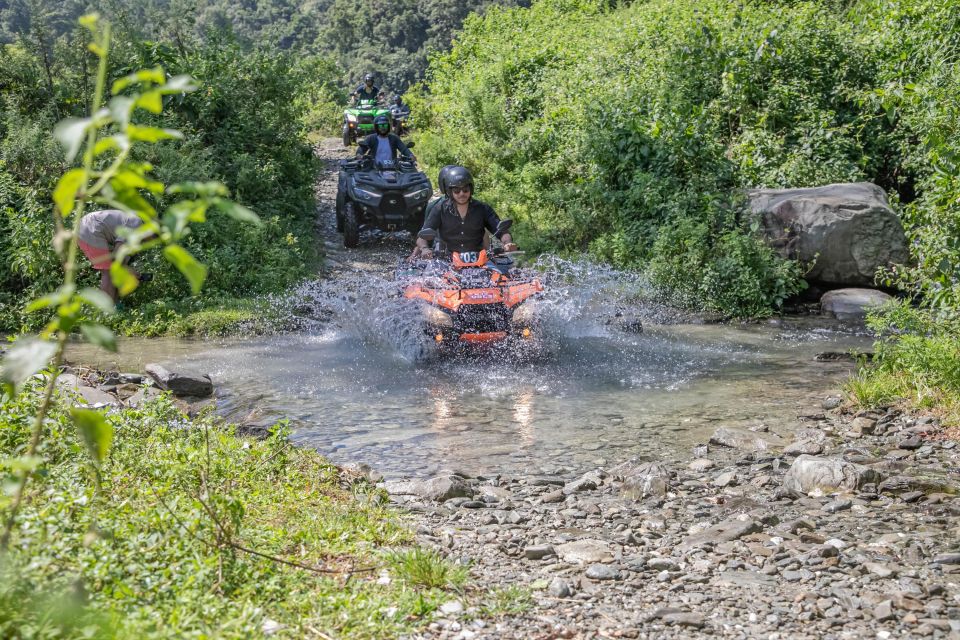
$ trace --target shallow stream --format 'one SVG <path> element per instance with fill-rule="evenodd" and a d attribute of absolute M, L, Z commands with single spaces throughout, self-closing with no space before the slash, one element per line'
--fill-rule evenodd
<path fill-rule="evenodd" d="M 404 357 L 394 344 L 369 339 L 360 328 L 331 323 L 306 334 L 207 342 L 173 339 L 122 340 L 119 356 L 77 346 L 70 359 L 106 368 L 140 372 L 149 361 L 209 373 L 217 384 L 219 412 L 231 420 L 265 424 L 284 417 L 290 420 L 296 442 L 317 449 L 339 463 L 364 462 L 388 476 L 423 475 L 447 468 L 475 474 L 570 471 L 614 463 L 631 456 L 686 456 L 693 445 L 704 442 L 719 425 L 766 428 L 786 436 L 799 425 L 798 416 L 817 412 L 823 397 L 834 393 L 853 365 L 848 362 L 817 362 L 815 354 L 869 348 L 870 339 L 818 321 L 791 319 L 771 323 L 744 325 L 647 324 L 642 334 L 628 334 L 603 326 L 571 322 L 553 348 L 536 357 L 519 360 L 500 353 L 416 362 Z"/>

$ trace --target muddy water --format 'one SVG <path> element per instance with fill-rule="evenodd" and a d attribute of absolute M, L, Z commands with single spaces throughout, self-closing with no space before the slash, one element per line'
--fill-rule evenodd
<path fill-rule="evenodd" d="M 231 420 L 265 423 L 289 418 L 296 442 L 315 448 L 339 462 L 365 462 L 389 476 L 428 474 L 444 468 L 479 474 L 572 470 L 616 462 L 632 455 L 669 456 L 686 455 L 694 444 L 704 442 L 718 425 L 764 427 L 787 436 L 799 425 L 798 415 L 817 411 L 820 402 L 850 372 L 851 364 L 815 362 L 815 353 L 868 347 L 870 339 L 806 321 L 788 321 L 775 325 L 651 325 L 640 335 L 630 335 L 606 328 L 573 326 L 557 347 L 535 358 L 518 361 L 503 353 L 413 362 L 385 344 L 363 339 L 354 328 L 332 326 L 312 334 L 222 342 L 197 342 L 167 339 L 123 341 L 120 356 L 76 348 L 71 359 L 126 370 L 140 370 L 148 361 L 210 373 L 218 387 L 220 412 Z"/>

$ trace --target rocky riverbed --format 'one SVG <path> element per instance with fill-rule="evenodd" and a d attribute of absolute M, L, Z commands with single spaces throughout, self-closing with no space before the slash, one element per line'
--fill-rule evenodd
<path fill-rule="evenodd" d="M 486 588 L 519 587 L 531 590 L 533 604 L 524 613 L 492 620 L 452 603 L 420 638 L 539 638 L 842 638 L 960 638 L 960 448 L 932 418 L 904 415 L 895 408 L 852 414 L 834 397 L 800 418 L 807 425 L 783 448 L 765 433 L 721 428 L 684 460 L 630 460 L 616 466 L 575 474 L 469 478 L 453 471 L 431 479 L 383 482 L 395 503 L 411 512 L 420 544 L 436 548 L 456 562 L 469 565 L 474 580 Z"/>

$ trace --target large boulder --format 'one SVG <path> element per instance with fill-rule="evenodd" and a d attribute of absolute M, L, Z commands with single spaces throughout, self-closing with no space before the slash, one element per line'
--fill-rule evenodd
<path fill-rule="evenodd" d="M 879 308 L 894 298 L 880 290 L 861 288 L 844 288 L 831 291 L 823 295 L 820 302 L 822 315 L 834 317 L 839 320 L 846 322 L 858 322 L 864 319 L 870 309 Z"/>
<path fill-rule="evenodd" d="M 473 493 L 470 484 L 461 477 L 454 475 L 445 475 L 423 480 L 399 480 L 387 481 L 382 485 L 389 495 L 408 496 L 413 496 L 438 502 L 444 502 L 450 499 L 460 497 L 471 497 Z"/>
<path fill-rule="evenodd" d="M 186 372 L 172 372 L 158 364 L 149 364 L 144 368 L 161 389 L 170 391 L 176 396 L 209 397 L 213 392 L 213 384 L 209 375 Z"/>
<path fill-rule="evenodd" d="M 869 467 L 848 462 L 841 459 L 820 457 L 809 455 L 800 455 L 794 461 L 783 480 L 783 486 L 787 489 L 803 493 L 809 493 L 815 489 L 832 490 L 840 489 L 855 490 L 866 484 L 880 482 L 883 476 Z"/>
<path fill-rule="evenodd" d="M 848 183 L 801 189 L 757 189 L 748 192 L 751 211 L 758 219 L 769 243 L 784 257 L 814 265 L 806 277 L 809 281 L 846 286 L 872 286 L 877 268 L 907 263 L 909 259 L 908 243 L 901 223 L 896 213 L 890 208 L 883 190 L 870 183 Z"/>

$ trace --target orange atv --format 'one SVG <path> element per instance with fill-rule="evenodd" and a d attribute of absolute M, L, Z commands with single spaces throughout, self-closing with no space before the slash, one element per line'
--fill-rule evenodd
<path fill-rule="evenodd" d="M 439 345 L 488 344 L 502 342 L 512 337 L 529 340 L 536 337 L 538 328 L 535 308 L 531 300 L 544 290 L 539 280 L 516 269 L 509 253 L 482 250 L 478 252 L 453 252 L 448 259 L 439 258 L 408 263 L 398 270 L 398 278 L 404 283 L 403 294 L 406 299 L 423 301 L 423 314 L 428 335 Z M 424 229 L 417 236 L 433 243 L 436 234 L 433 230 Z M 505 219 L 497 232 L 506 231 L 512 222 Z"/>

